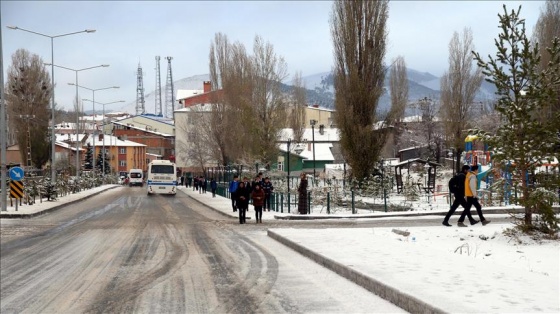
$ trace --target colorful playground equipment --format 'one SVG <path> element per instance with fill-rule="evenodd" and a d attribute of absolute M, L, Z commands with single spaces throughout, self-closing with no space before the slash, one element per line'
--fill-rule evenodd
<path fill-rule="evenodd" d="M 491 163 L 491 155 L 487 145 L 476 135 L 468 135 L 465 139 L 465 160 L 466 164 L 471 165 L 476 165 L 476 164 L 485 166 Z"/>

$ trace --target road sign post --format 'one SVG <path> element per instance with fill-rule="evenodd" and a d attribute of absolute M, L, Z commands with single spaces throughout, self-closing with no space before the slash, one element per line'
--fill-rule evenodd
<path fill-rule="evenodd" d="M 10 179 L 14 181 L 21 181 L 24 177 L 24 172 L 23 168 L 19 167 L 13 167 L 9 169 L 9 171 Z"/>

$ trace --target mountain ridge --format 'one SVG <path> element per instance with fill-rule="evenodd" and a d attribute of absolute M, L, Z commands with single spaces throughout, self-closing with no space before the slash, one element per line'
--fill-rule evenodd
<path fill-rule="evenodd" d="M 330 109 L 334 109 L 334 89 L 332 77 L 332 72 L 326 71 L 302 77 L 302 80 L 307 91 L 307 101 L 309 105 L 317 105 L 324 108 Z M 440 78 L 428 72 L 423 72 L 407 68 L 407 75 L 409 86 L 409 103 L 415 102 L 425 97 L 438 101 L 440 97 Z M 202 90 L 204 81 L 210 81 L 209 74 L 199 74 L 174 81 L 175 94 L 179 90 Z M 489 101 L 494 99 L 496 88 L 492 85 L 484 80 L 475 98 L 476 101 Z M 378 109 L 380 112 L 387 111 L 390 107 L 390 92 L 388 77 L 385 80 L 385 91 L 381 97 L 379 102 Z M 155 89 L 144 96 L 146 113 L 155 113 Z M 136 114 L 136 100 L 121 107 L 119 110 L 132 114 Z M 293 88 L 290 84 L 282 83 L 282 90 L 288 92 Z M 165 99 L 162 99 L 162 109 L 165 113 Z M 165 90 L 165 86 L 162 86 L 162 98 L 164 98 Z"/>

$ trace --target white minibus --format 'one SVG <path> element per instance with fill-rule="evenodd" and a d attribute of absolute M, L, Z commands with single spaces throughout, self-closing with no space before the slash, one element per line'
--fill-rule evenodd
<path fill-rule="evenodd" d="M 175 195 L 177 191 L 177 187 L 176 164 L 168 160 L 154 160 L 148 165 L 147 180 L 147 191 L 148 195 L 157 194 L 164 194 Z"/>
<path fill-rule="evenodd" d="M 130 187 L 137 185 L 142 186 L 144 182 L 143 173 L 142 169 L 130 169 L 128 175 L 128 183 Z"/>

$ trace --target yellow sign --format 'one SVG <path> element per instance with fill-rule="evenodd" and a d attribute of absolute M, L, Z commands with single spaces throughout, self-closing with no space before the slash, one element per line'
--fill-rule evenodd
<path fill-rule="evenodd" d="M 17 199 L 22 198 L 24 193 L 23 191 L 24 187 L 22 182 L 20 181 L 12 181 L 14 180 L 10 181 L 10 196 Z"/>

